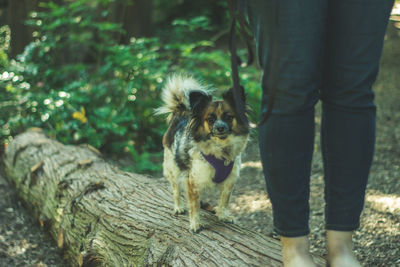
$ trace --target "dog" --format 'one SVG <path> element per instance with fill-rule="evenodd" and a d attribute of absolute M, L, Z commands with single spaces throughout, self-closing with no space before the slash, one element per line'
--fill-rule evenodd
<path fill-rule="evenodd" d="M 228 205 L 235 182 L 239 176 L 241 161 L 241 153 L 247 144 L 249 133 L 249 126 L 241 121 L 235 109 L 235 104 L 232 89 L 223 93 L 222 100 L 213 101 L 211 91 L 189 76 L 176 75 L 170 77 L 162 91 L 163 106 L 156 110 L 156 114 L 169 114 L 167 118 L 168 128 L 163 137 L 164 156 L 163 165 L 163 174 L 169 181 L 172 187 L 175 214 L 182 214 L 186 212 L 180 194 L 183 187 L 185 188 L 189 212 L 190 230 L 195 233 L 199 232 L 202 226 L 199 215 L 200 205 L 200 193 L 205 189 L 212 187 L 220 188 L 219 203 L 215 213 L 220 221 L 234 223 L 234 218 L 229 214 Z M 245 101 L 245 95 L 241 100 Z"/>

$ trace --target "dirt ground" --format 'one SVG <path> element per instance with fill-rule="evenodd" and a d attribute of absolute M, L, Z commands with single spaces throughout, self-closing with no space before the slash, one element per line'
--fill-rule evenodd
<path fill-rule="evenodd" d="M 355 252 L 363 266 L 400 266 L 400 70 L 400 39 L 386 40 L 379 78 L 375 86 L 376 98 L 378 109 L 376 152 L 366 196 L 365 208 L 362 217 L 361 228 L 355 233 Z M 58 250 L 54 241 L 40 227 L 37 222 L 31 219 L 28 212 L 18 200 L 12 189 L 4 179 L 4 174 L 0 171 L 0 266 L 68 266 L 68 262 L 64 261 L 62 257 L 62 252 Z M 265 235 L 276 237 L 273 232 L 271 206 L 265 190 L 265 185 L 256 141 L 253 137 L 243 156 L 243 166 L 241 178 L 235 188 L 231 203 L 231 209 L 237 218 L 237 224 L 243 227 L 251 229 Z M 314 159 L 312 167 L 310 204 L 311 210 L 310 220 L 312 252 L 322 256 L 326 255 L 325 248 L 325 242 L 323 186 L 323 169 L 319 145 L 319 136 L 317 131 Z M 211 204 L 216 205 L 217 196 L 209 193 L 206 197 Z M 320 123 L 320 116 L 316 115 L 316 121 L 318 130 Z M 321 114 L 319 105 L 316 113 Z"/>
<path fill-rule="evenodd" d="M 29 215 L 28 211 L 23 206 L 18 199 L 16 195 L 5 179 L 3 170 L 0 164 L 0 255 L 0 266 L 5 267 L 24 266 L 35 267 L 58 266 L 58 267 L 69 266 L 67 262 L 63 260 L 62 254 L 57 247 L 55 241 L 46 233 L 41 229 L 37 221 L 33 221 Z"/>

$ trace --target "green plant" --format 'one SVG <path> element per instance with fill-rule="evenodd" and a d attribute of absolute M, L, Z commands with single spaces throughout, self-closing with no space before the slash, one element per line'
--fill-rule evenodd
<path fill-rule="evenodd" d="M 16 60 L 8 61 L 5 48 L 0 49 L 0 65 L 3 69 L 0 73 L 0 133 L 1 143 L 31 126 L 44 128 L 48 133 L 64 143 L 76 144 L 88 143 L 106 153 L 130 155 L 134 162 L 132 170 L 156 172 L 161 169 L 161 164 L 152 164 L 161 160 L 161 137 L 166 128 L 164 119 L 153 114 L 153 109 L 160 106 L 160 91 L 167 75 L 176 72 L 188 73 L 219 89 L 227 89 L 231 86 L 229 52 L 215 48 L 213 42 L 197 36 L 198 29 L 207 34 L 212 28 L 208 16 L 200 16 L 174 21 L 173 31 L 169 39 L 149 38 L 132 38 L 129 45 L 119 45 L 113 37 L 122 31 L 120 25 L 109 22 L 107 6 L 111 2 L 124 0 L 78 0 L 76 1 L 63 1 L 61 5 L 50 1 L 40 4 L 42 11 L 32 13 L 31 18 L 28 22 L 34 29 L 34 40 Z M 259 71 L 254 68 L 241 69 L 241 76 L 250 103 L 259 96 L 260 91 L 257 83 Z M 0 28 L 0 42 L 3 35 Z"/>
<path fill-rule="evenodd" d="M 160 45 L 157 39 L 133 39 L 130 45 L 118 45 L 112 38 L 114 33 L 120 31 L 120 26 L 106 21 L 107 11 L 95 12 L 112 0 L 93 1 L 89 0 L 79 0 L 58 5 L 52 2 L 40 4 L 44 11 L 33 13 L 29 24 L 35 28 L 35 41 L 29 45 L 16 61 L 8 66 L 8 70 L 2 73 L 0 85 L 11 99 L 2 98 L 1 119 L 4 124 L 2 131 L 3 139 L 16 134 L 28 127 L 35 126 L 45 128 L 48 133 L 65 143 L 88 143 L 106 152 L 120 153 L 128 146 L 139 154 L 145 151 L 150 152 L 160 150 L 162 133 L 165 127 L 162 118 L 153 116 L 153 108 L 159 104 L 159 92 L 161 83 L 170 63 L 170 59 L 160 52 Z M 13 105 L 3 105 L 6 100 Z"/>

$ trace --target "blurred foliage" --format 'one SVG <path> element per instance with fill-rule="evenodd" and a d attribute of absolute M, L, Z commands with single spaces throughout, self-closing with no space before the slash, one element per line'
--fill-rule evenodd
<path fill-rule="evenodd" d="M 31 18 L 27 23 L 34 28 L 33 36 L 34 40 L 16 60 L 8 60 L 7 55 L 9 32 L 7 27 L 0 28 L 0 125 L 1 143 L 6 142 L 13 136 L 32 126 L 40 127 L 63 143 L 88 143 L 104 152 L 122 155 L 130 155 L 135 163 L 133 169 L 138 172 L 158 172 L 162 165 L 152 163 L 161 159 L 161 137 L 166 128 L 165 119 L 153 115 L 153 110 L 160 105 L 160 91 L 167 75 L 176 72 L 188 73 L 218 88 L 227 89 L 231 83 L 229 52 L 214 48 L 214 41 L 198 38 L 197 32 L 210 36 L 215 33 L 210 17 L 205 14 L 199 14 L 190 18 L 180 18 L 171 22 L 171 35 L 151 38 L 132 38 L 129 45 L 119 45 L 112 37 L 121 31 L 121 25 L 107 21 L 107 5 L 115 0 L 76 0 L 57 4 L 53 2 L 40 3 L 41 11 L 32 13 Z M 241 72 L 251 106 L 258 112 L 259 93 L 258 84 L 259 71 L 254 68 L 249 68 Z"/>
<path fill-rule="evenodd" d="M 8 67 L 8 58 L 7 53 L 9 48 L 10 40 L 10 30 L 8 26 L 1 26 L 0 29 L 0 70 Z"/>
<path fill-rule="evenodd" d="M 169 37 L 171 23 L 179 18 L 178 20 L 189 21 L 199 16 L 207 18 L 208 30 L 215 31 L 219 31 L 227 27 L 229 21 L 227 9 L 227 1 L 219 1 L 211 0 L 195 1 L 173 0 L 166 1 L 164 0 L 153 0 L 154 6 L 154 22 L 158 29 L 159 29 L 157 35 L 162 36 L 165 32 Z M 196 38 L 204 38 L 208 35 L 202 31 L 202 29 L 198 28 L 196 34 Z"/>

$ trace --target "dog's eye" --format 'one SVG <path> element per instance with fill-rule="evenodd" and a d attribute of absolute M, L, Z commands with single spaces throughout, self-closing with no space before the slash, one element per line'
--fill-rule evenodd
<path fill-rule="evenodd" d="M 226 122 L 232 122 L 234 117 L 232 115 L 225 113 L 224 115 L 223 113 L 223 118 L 222 119 Z"/>
<path fill-rule="evenodd" d="M 213 114 L 211 114 L 211 115 L 206 118 L 208 119 L 206 119 L 209 124 L 213 124 L 216 120 L 216 116 Z"/>

